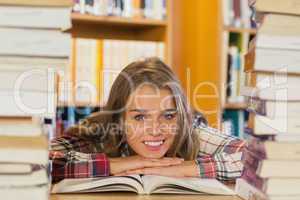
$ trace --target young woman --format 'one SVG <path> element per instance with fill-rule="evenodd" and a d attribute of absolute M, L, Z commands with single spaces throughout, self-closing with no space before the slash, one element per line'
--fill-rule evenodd
<path fill-rule="evenodd" d="M 112 86 L 109 98 L 105 107 L 99 112 L 90 116 L 77 125 L 67 130 L 66 136 L 52 140 L 50 156 L 53 162 L 52 176 L 55 182 L 64 178 L 90 177 L 116 175 L 137 174 L 148 174 L 179 177 L 189 177 L 216 178 L 220 180 L 231 180 L 240 176 L 243 166 L 241 161 L 242 151 L 245 145 L 244 141 L 220 133 L 199 123 L 199 116 L 192 111 L 188 104 L 185 96 L 177 79 L 171 69 L 158 59 L 152 58 L 142 61 L 134 62 L 126 67 L 119 75 Z"/>

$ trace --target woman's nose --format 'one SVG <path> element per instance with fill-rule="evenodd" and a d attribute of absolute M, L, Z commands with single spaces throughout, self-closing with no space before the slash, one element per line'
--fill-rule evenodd
<path fill-rule="evenodd" d="M 146 126 L 149 126 L 145 128 L 147 128 L 146 132 L 148 132 L 146 133 L 154 136 L 159 135 L 161 134 L 160 125 L 159 121 L 157 120 L 151 120 L 151 122 L 146 124 L 149 124 Z"/>

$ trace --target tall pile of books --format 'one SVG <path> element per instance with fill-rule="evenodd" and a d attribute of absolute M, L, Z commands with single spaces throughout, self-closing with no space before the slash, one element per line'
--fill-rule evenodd
<path fill-rule="evenodd" d="M 0 81 L 0 103 L 1 107 L 0 112 L 0 189 L 1 199 L 7 199 L 12 200 L 21 198 L 27 200 L 37 199 L 44 200 L 48 199 L 49 186 L 48 169 L 49 171 L 48 154 L 48 143 L 49 133 L 45 122 L 55 117 L 56 104 L 57 100 L 57 77 L 56 72 L 64 72 L 67 68 L 71 45 L 71 39 L 69 34 L 63 33 L 61 29 L 70 28 L 70 15 L 72 2 L 67 0 L 46 0 L 42 1 L 30 0 L 25 1 L 15 0 L 0 0 Z"/>
<path fill-rule="evenodd" d="M 300 119 L 300 95 L 299 91 L 300 79 L 300 62 L 299 58 L 300 52 L 300 4 L 298 0 L 258 0 L 250 1 L 256 9 L 256 19 L 258 22 L 258 29 L 256 38 L 251 43 L 249 51 L 245 57 L 245 70 L 247 74 L 247 86 L 243 88 L 242 92 L 248 98 L 249 109 L 251 113 L 247 130 L 249 142 L 248 148 L 244 151 L 244 171 L 241 179 L 237 180 L 236 188 L 237 194 L 245 199 L 266 200 L 295 200 L 300 199 Z"/>

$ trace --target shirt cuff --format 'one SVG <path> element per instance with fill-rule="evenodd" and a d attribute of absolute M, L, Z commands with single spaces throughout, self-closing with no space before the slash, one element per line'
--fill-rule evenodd
<path fill-rule="evenodd" d="M 103 153 L 95 153 L 90 155 L 93 161 L 93 168 L 92 177 L 103 176 L 109 176 L 110 174 L 110 165 L 108 157 Z"/>
<path fill-rule="evenodd" d="M 217 176 L 216 171 L 216 163 L 214 159 L 210 156 L 202 156 L 204 157 L 199 157 L 195 160 L 197 164 L 199 172 L 199 176 L 202 178 L 216 178 Z"/>

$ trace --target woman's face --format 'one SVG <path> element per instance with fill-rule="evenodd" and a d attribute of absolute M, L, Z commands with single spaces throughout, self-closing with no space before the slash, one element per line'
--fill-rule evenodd
<path fill-rule="evenodd" d="M 130 96 L 125 114 L 125 122 L 127 142 L 128 144 L 137 154 L 147 158 L 160 158 L 164 156 L 174 142 L 177 126 L 177 111 L 172 93 L 169 89 L 160 89 L 154 86 L 147 84 L 148 85 L 143 85 L 137 88 Z"/>

